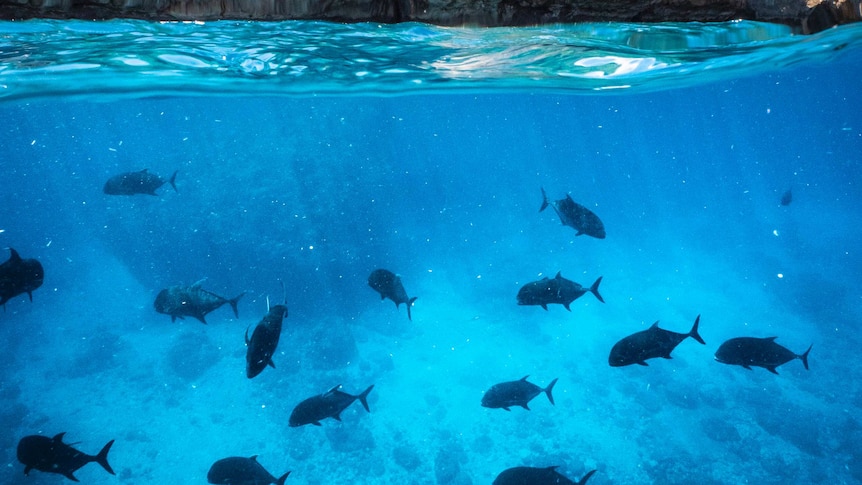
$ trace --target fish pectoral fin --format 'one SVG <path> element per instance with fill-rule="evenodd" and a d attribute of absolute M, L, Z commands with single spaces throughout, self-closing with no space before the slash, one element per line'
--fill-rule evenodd
<path fill-rule="evenodd" d="M 25 467 L 24 472 L 25 476 L 29 475 L 30 470 L 32 470 L 32 466 L 28 465 L 26 466 Z"/>
<path fill-rule="evenodd" d="M 270 358 L 266 365 L 268 365 L 274 369 L 276 368 L 276 367 L 272 359 Z"/>
<path fill-rule="evenodd" d="M 32 302 L 33 301 L 32 292 L 28 291 L 27 293 L 29 297 L 30 302 Z"/>
<path fill-rule="evenodd" d="M 173 315 L 171 315 L 172 324 L 173 323 L 175 323 L 177 318 L 177 316 Z"/>
<path fill-rule="evenodd" d="M 772 373 L 778 375 L 777 371 L 775 366 L 770 366 L 765 368 Z"/>

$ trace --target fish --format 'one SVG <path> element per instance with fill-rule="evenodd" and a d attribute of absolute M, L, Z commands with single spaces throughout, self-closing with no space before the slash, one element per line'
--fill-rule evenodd
<path fill-rule="evenodd" d="M 247 349 L 246 362 L 247 377 L 251 379 L 260 374 L 268 365 L 275 368 L 272 358 L 279 342 L 283 319 L 287 316 L 288 312 L 286 305 L 275 305 L 269 309 L 267 313 L 257 325 L 249 339 L 247 327 L 245 338 Z"/>
<path fill-rule="evenodd" d="M 721 344 L 715 354 L 715 360 L 721 363 L 732 365 L 738 365 L 750 370 L 752 366 L 764 368 L 774 374 L 778 374 L 776 368 L 796 358 L 801 359 L 805 369 L 809 371 L 808 357 L 813 344 L 802 354 L 797 354 L 774 342 L 778 338 L 774 336 L 765 338 L 745 337 L 732 338 Z"/>
<path fill-rule="evenodd" d="M 780 200 L 780 205 L 782 206 L 786 206 L 790 205 L 793 199 L 792 194 L 792 189 L 788 189 L 782 196 Z"/>
<path fill-rule="evenodd" d="M 589 289 L 561 276 L 561 272 L 558 272 L 554 279 L 544 278 L 540 280 L 528 283 L 521 287 L 517 295 L 518 305 L 538 305 L 547 310 L 547 304 L 562 304 L 567 310 L 571 311 L 570 304 L 574 301 L 588 292 L 592 293 L 600 302 L 605 303 L 598 290 L 603 277 L 599 276 Z"/>
<path fill-rule="evenodd" d="M 26 436 L 19 441 L 17 448 L 17 458 L 25 467 L 24 474 L 29 475 L 30 470 L 34 469 L 44 472 L 60 474 L 73 481 L 80 481 L 74 476 L 74 472 L 89 463 L 96 462 L 111 474 L 115 474 L 108 462 L 108 453 L 115 440 L 109 441 L 95 456 L 84 453 L 63 442 L 64 432 L 50 438 L 45 436 L 35 435 Z"/>
<path fill-rule="evenodd" d="M 159 313 L 170 315 L 173 323 L 178 318 L 182 319 L 186 316 L 191 316 L 206 324 L 205 318 L 207 314 L 227 303 L 232 307 L 234 314 L 238 318 L 237 302 L 245 295 L 245 291 L 232 299 L 227 299 L 201 288 L 204 279 L 197 282 L 190 286 L 177 285 L 161 290 L 154 301 L 154 308 Z"/>
<path fill-rule="evenodd" d="M 574 482 L 556 471 L 557 466 L 544 467 L 546 468 L 524 467 L 516 467 L 505 470 L 498 475 L 491 485 L 585 485 L 587 481 L 597 470 L 589 471 L 579 482 Z"/>
<path fill-rule="evenodd" d="M 166 183 L 166 181 L 157 175 L 148 172 L 148 168 L 140 171 L 122 173 L 109 178 L 104 185 L 103 192 L 109 195 L 133 195 L 140 194 L 156 196 L 155 190 L 159 188 Z M 175 192 L 178 192 L 175 183 L 176 176 L 179 171 L 175 171 L 167 182 L 174 188 Z"/>
<path fill-rule="evenodd" d="M 601 239 L 607 238 L 604 225 L 597 215 L 584 206 L 573 201 L 570 195 L 567 194 L 565 199 L 562 199 L 551 202 L 547 197 L 546 193 L 543 188 L 541 189 L 543 200 L 539 212 L 543 211 L 550 205 L 552 206 L 559 217 L 563 225 L 571 227 L 577 231 L 575 236 L 586 235 Z"/>
<path fill-rule="evenodd" d="M 510 411 L 510 407 L 518 405 L 529 411 L 528 402 L 544 391 L 552 405 L 556 405 L 551 391 L 559 378 L 553 379 L 549 385 L 543 389 L 536 385 L 527 381 L 528 376 L 524 376 L 523 378 L 517 381 L 509 381 L 493 385 L 482 397 L 481 406 L 489 408 L 500 408 Z"/>
<path fill-rule="evenodd" d="M 408 297 L 399 276 L 385 269 L 376 269 L 370 275 L 368 279 L 368 283 L 371 288 L 380 293 L 381 300 L 388 298 L 396 304 L 396 308 L 399 308 L 401 303 L 407 303 L 407 310 L 408 320 L 412 321 L 411 308 L 417 297 Z"/>
<path fill-rule="evenodd" d="M 321 426 L 320 421 L 326 418 L 331 418 L 340 421 L 340 413 L 358 399 L 369 414 L 370 410 L 367 401 L 367 397 L 375 385 L 370 386 L 358 396 L 345 393 L 339 390 L 340 384 L 323 394 L 306 399 L 298 404 L 293 410 L 289 418 L 289 427 L 296 427 L 309 424 Z"/>
<path fill-rule="evenodd" d="M 658 320 L 646 330 L 635 333 L 624 338 L 615 344 L 611 350 L 608 363 L 613 367 L 619 367 L 635 364 L 647 366 L 646 359 L 659 358 L 671 359 L 671 352 L 684 340 L 689 337 L 705 345 L 704 341 L 698 333 L 700 315 L 698 315 L 690 331 L 684 334 L 658 328 Z"/>
<path fill-rule="evenodd" d="M 267 485 L 272 484 L 283 485 L 291 472 L 289 471 L 277 479 L 272 475 L 257 462 L 257 454 L 249 458 L 241 457 L 230 457 L 217 460 L 211 467 L 208 472 L 207 477 L 208 483 L 219 485 Z"/>
<path fill-rule="evenodd" d="M 44 276 L 44 270 L 40 262 L 35 259 L 22 259 L 17 251 L 12 248 L 8 248 L 11 254 L 9 259 L 0 265 L 0 305 L 4 305 L 12 298 L 25 293 L 28 295 L 31 302 L 33 301 L 32 292 L 37 289 L 43 284 Z"/>

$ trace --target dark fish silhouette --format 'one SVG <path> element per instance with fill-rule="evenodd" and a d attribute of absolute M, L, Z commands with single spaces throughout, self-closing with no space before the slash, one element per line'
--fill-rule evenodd
<path fill-rule="evenodd" d="M 570 480 L 556 471 L 557 466 L 552 466 L 544 468 L 524 467 L 516 467 L 505 470 L 498 475 L 491 485 L 585 485 L 587 481 L 597 470 L 589 471 L 579 482 L 574 482 Z"/>
<path fill-rule="evenodd" d="M 107 460 L 107 455 L 115 440 L 109 441 L 98 454 L 94 456 L 83 453 L 63 442 L 64 433 L 60 433 L 52 438 L 36 435 L 27 436 L 21 439 L 17 448 L 17 459 L 25 465 L 24 475 L 28 475 L 30 470 L 34 469 L 44 472 L 60 474 L 77 483 L 78 480 L 73 473 L 88 463 L 95 462 L 99 464 L 110 474 L 115 474 Z"/>
<path fill-rule="evenodd" d="M 277 479 L 262 467 L 256 460 L 257 455 L 248 458 L 242 457 L 230 457 L 218 460 L 211 467 L 207 475 L 207 479 L 210 484 L 225 485 L 267 485 L 272 484 L 283 485 L 290 472 L 286 473 Z"/>
<path fill-rule="evenodd" d="M 671 352 L 688 336 L 705 345 L 704 341 L 698 333 L 700 315 L 698 315 L 690 332 L 685 334 L 674 332 L 658 328 L 658 320 L 649 328 L 626 337 L 615 344 L 610 352 L 609 361 L 610 366 L 615 367 L 625 366 L 636 364 L 647 366 L 646 359 L 659 358 L 671 359 Z"/>
<path fill-rule="evenodd" d="M 603 240 L 606 236 L 604 225 L 597 215 L 584 206 L 573 201 L 571 197 L 567 193 L 566 198 L 550 202 L 543 188 L 541 188 L 543 200 L 539 213 L 551 205 L 559 217 L 563 225 L 571 227 L 577 231 L 576 236 L 584 234 Z"/>
<path fill-rule="evenodd" d="M 157 175 L 149 173 L 147 168 L 140 171 L 122 173 L 109 178 L 104 186 L 104 193 L 110 195 L 131 195 L 140 194 L 156 196 L 155 190 L 164 185 L 166 181 Z M 175 171 L 167 182 L 177 191 L 175 183 L 175 179 L 178 171 Z"/>
<path fill-rule="evenodd" d="M 296 427 L 308 424 L 320 426 L 320 421 L 326 418 L 332 418 L 340 421 L 340 413 L 358 399 L 366 410 L 370 412 L 367 400 L 368 395 L 375 385 L 370 386 L 359 395 L 351 395 L 338 390 L 341 386 L 337 385 L 325 393 L 307 399 L 298 404 L 293 410 L 289 419 L 289 427 Z"/>
<path fill-rule="evenodd" d="M 780 205 L 783 206 L 789 206 L 793 199 L 792 194 L 792 190 L 788 189 L 782 196 L 780 201 Z"/>
<path fill-rule="evenodd" d="M 528 283 L 521 287 L 517 296 L 518 305 L 538 305 L 547 310 L 547 304 L 562 304 L 569 312 L 571 303 L 589 291 L 601 302 L 605 303 L 598 290 L 603 277 L 599 277 L 590 288 L 586 288 L 577 283 L 562 277 L 559 271 L 554 279 L 544 278 L 540 280 Z"/>
<path fill-rule="evenodd" d="M 260 374 L 268 365 L 275 368 L 272 358 L 279 342 L 283 319 L 287 316 L 288 311 L 286 305 L 275 305 L 269 309 L 267 313 L 255 328 L 250 340 L 246 329 L 245 340 L 247 347 L 247 376 L 250 380 Z"/>
<path fill-rule="evenodd" d="M 187 316 L 191 316 L 206 324 L 205 316 L 226 303 L 230 304 L 236 317 L 238 318 L 237 302 L 244 296 L 244 292 L 230 300 L 203 289 L 200 287 L 204 280 L 201 280 L 190 286 L 174 286 L 161 290 L 154 301 L 154 308 L 159 313 L 170 315 L 173 323 L 177 318 L 183 319 Z"/>
<path fill-rule="evenodd" d="M 778 374 L 776 368 L 792 360 L 799 358 L 803 363 L 805 369 L 809 370 L 808 356 L 813 345 L 808 348 L 803 354 L 799 355 L 774 342 L 777 337 L 760 338 L 748 337 L 740 337 L 731 339 L 721 344 L 715 355 L 715 360 L 722 363 L 733 365 L 739 365 L 751 371 L 751 366 L 762 367 L 773 373 Z"/>
<path fill-rule="evenodd" d="M 489 408 L 502 408 L 510 412 L 510 406 L 520 406 L 530 411 L 527 403 L 544 391 L 552 405 L 555 405 L 552 394 L 552 390 L 558 379 L 553 379 L 549 385 L 543 389 L 525 380 L 530 376 L 525 376 L 517 381 L 510 381 L 497 384 L 491 387 L 484 395 L 482 399 L 481 406 Z"/>
<path fill-rule="evenodd" d="M 406 303 L 407 309 L 408 319 L 412 321 L 411 312 L 411 308 L 417 297 L 409 298 L 402 284 L 399 276 L 385 269 L 377 269 L 372 272 L 368 279 L 368 283 L 371 288 L 380 293 L 382 299 L 388 298 L 394 302 L 399 309 L 401 303 Z"/>
<path fill-rule="evenodd" d="M 26 292 L 32 303 L 32 292 L 43 284 L 44 274 L 42 265 L 36 259 L 22 259 L 15 249 L 9 248 L 11 254 L 9 259 L 0 265 L 0 305 L 5 305 L 10 299 Z"/>

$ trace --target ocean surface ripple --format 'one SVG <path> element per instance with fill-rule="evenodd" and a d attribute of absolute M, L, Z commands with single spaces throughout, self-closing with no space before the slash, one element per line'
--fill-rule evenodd
<path fill-rule="evenodd" d="M 546 26 L 531 28 L 446 28 L 414 23 L 391 25 L 296 21 L 278 22 L 176 22 L 114 21 L 98 22 L 41 20 L 20 22 L 0 22 L 0 99 L 22 99 L 47 96 L 146 97 L 175 94 L 190 95 L 247 94 L 264 95 L 389 95 L 440 91 L 505 91 L 531 89 L 575 93 L 617 92 L 621 89 L 641 91 L 663 90 L 785 68 L 804 62 L 825 62 L 862 46 L 862 24 L 843 26 L 811 36 L 797 35 L 787 26 L 744 21 L 714 24 L 686 23 L 662 24 L 586 24 Z"/>

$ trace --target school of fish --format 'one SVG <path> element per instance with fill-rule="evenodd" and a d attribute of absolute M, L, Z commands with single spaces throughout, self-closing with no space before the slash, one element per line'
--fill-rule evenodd
<path fill-rule="evenodd" d="M 17 450 L 17 458 L 24 466 L 24 475 L 34 470 L 62 475 L 72 481 L 78 481 L 73 473 L 88 463 L 96 463 L 109 473 L 114 474 L 107 455 L 115 441 L 110 441 L 95 455 L 87 455 L 63 441 L 65 431 L 53 436 L 31 435 L 20 438 Z M 623 337 L 610 349 L 608 363 L 611 367 L 648 366 L 647 359 L 670 359 L 675 348 L 688 338 L 706 346 L 699 332 L 701 315 L 697 315 L 689 332 L 680 333 L 660 328 L 658 320 L 648 328 Z M 742 336 L 730 339 L 720 345 L 714 355 L 716 362 L 746 368 L 761 367 L 776 375 L 778 367 L 798 358 L 808 370 L 811 346 L 800 355 L 776 343 L 777 336 L 761 337 Z M 171 316 L 171 322 L 190 316 L 206 324 L 206 315 L 228 303 L 235 317 L 239 319 L 238 304 L 245 291 L 229 299 L 202 288 L 203 280 L 189 286 L 177 285 L 160 290 L 153 304 L 155 312 Z M 245 332 L 246 374 L 251 379 L 261 374 L 267 367 L 276 368 L 274 359 L 284 320 L 288 315 L 287 298 L 283 285 L 284 303 L 270 306 L 249 337 L 250 326 Z M 588 288 L 567 279 L 558 271 L 553 279 L 546 277 L 523 285 L 516 296 L 517 306 L 540 306 L 547 311 L 550 304 L 558 304 L 571 311 L 571 303 L 589 292 L 601 303 L 606 302 L 599 292 L 601 275 Z M 328 418 L 340 421 L 340 414 L 357 400 L 367 412 L 371 412 L 367 399 L 375 384 L 355 395 L 342 391 L 340 383 L 321 394 L 309 397 L 296 405 L 288 418 L 290 428 L 307 425 L 322 426 L 322 421 Z M 25 294 L 33 301 L 33 293 L 43 284 L 44 272 L 41 262 L 31 258 L 23 259 L 15 249 L 9 248 L 10 258 L 0 265 L 0 305 L 4 306 L 15 297 Z M 290 471 L 277 478 L 264 469 L 253 457 L 228 457 L 215 460 L 206 477 L 211 484 L 238 485 L 284 484 Z M 543 388 L 523 378 L 494 384 L 482 395 L 481 407 L 510 411 L 513 406 L 530 411 L 529 402 L 544 393 L 551 405 L 555 404 L 552 391 L 559 378 L 554 378 Z M 541 188 L 542 202 L 539 213 L 552 206 L 563 225 L 574 229 L 577 236 L 586 235 L 599 239 L 606 238 L 605 226 L 599 217 L 585 206 L 574 201 L 570 195 L 553 202 Z M 584 484 L 597 470 L 591 470 L 576 483 L 558 472 L 558 465 L 539 468 L 518 466 L 502 471 L 492 483 L 496 485 Z M 105 183 L 104 193 L 108 195 L 156 195 L 155 190 L 168 182 L 176 191 L 176 170 L 168 181 L 145 170 L 122 173 L 112 177 Z M 408 320 L 412 320 L 412 308 L 418 297 L 408 295 L 398 274 L 379 267 L 368 276 L 368 286 L 398 307 L 405 303 Z M 781 198 L 782 207 L 791 203 L 792 197 L 789 189 Z"/>

